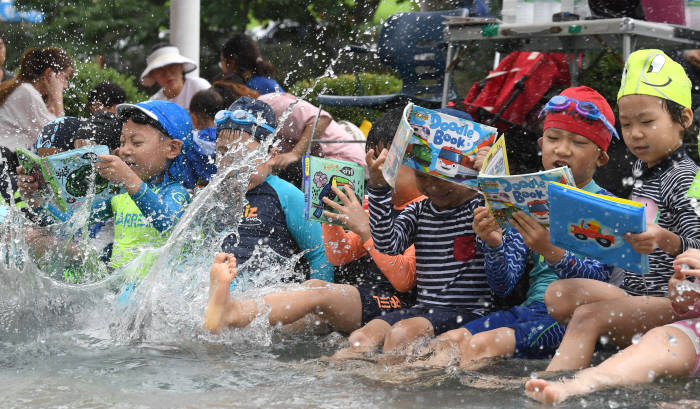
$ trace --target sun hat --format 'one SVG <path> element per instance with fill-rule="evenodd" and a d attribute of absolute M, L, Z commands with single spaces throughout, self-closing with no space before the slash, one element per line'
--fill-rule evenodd
<path fill-rule="evenodd" d="M 683 67 L 660 50 L 656 49 L 643 49 L 630 54 L 623 71 L 620 88 L 618 93 L 617 100 L 627 95 L 637 94 L 654 96 L 675 102 L 686 108 L 691 108 L 691 93 L 692 85 Z"/>
<path fill-rule="evenodd" d="M 249 134 L 260 142 L 273 132 L 276 127 L 276 115 L 273 109 L 268 104 L 263 101 L 248 97 L 241 97 L 231 104 L 228 110 L 220 111 L 216 114 L 215 119 L 217 130 L 228 129 L 240 130 Z M 239 120 L 235 118 L 235 113 L 242 111 L 249 114 Z"/>
<path fill-rule="evenodd" d="M 147 59 L 147 67 L 140 76 L 142 85 L 149 87 L 155 85 L 155 80 L 150 75 L 153 70 L 174 64 L 183 64 L 183 73 L 188 73 L 195 70 L 197 66 L 195 62 L 181 55 L 177 47 L 173 46 L 165 46 L 157 49 L 150 53 Z"/>

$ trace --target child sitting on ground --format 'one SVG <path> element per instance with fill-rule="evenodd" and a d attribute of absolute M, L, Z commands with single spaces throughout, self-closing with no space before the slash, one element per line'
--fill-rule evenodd
<path fill-rule="evenodd" d="M 530 258 L 533 266 L 529 273 L 529 287 L 526 300 L 519 306 L 489 314 L 442 335 L 431 345 L 435 353 L 427 362 L 420 363 L 428 366 L 447 365 L 454 358 L 461 359 L 462 365 L 488 357 L 514 356 L 524 358 L 540 358 L 552 355 L 563 337 L 565 328 L 548 315 L 543 296 L 548 285 L 559 278 L 579 277 L 607 281 L 613 268 L 593 259 L 581 257 L 552 245 L 549 238 L 549 230 L 523 211 L 514 213 L 511 227 L 502 231 L 486 207 L 475 209 L 474 230 L 480 239 L 485 255 L 485 267 L 490 286 L 497 295 L 505 296 L 511 293 L 524 273 Z M 544 122 L 543 135 L 538 141 L 542 152 L 542 166 L 547 170 L 566 165 L 571 168 L 577 187 L 592 193 L 609 194 L 595 183 L 593 176 L 596 168 L 608 162 L 607 150 L 615 133 L 613 111 L 601 95 L 589 87 L 573 87 L 565 90 L 549 102 L 543 110 L 547 115 Z"/>
<path fill-rule="evenodd" d="M 625 238 L 638 253 L 649 254 L 650 271 L 643 275 L 627 272 L 621 289 L 598 281 L 579 278 L 556 281 L 548 288 L 545 299 L 550 314 L 561 323 L 568 323 L 565 335 L 557 353 L 547 367 L 548 371 L 579 369 L 589 364 L 599 337 L 606 334 L 616 346 L 628 346 L 635 334 L 678 320 L 666 295 L 674 257 L 690 248 L 700 248 L 700 220 L 686 194 L 699 167 L 685 153 L 682 141 L 683 131 L 691 124 L 693 115 L 690 106 L 691 84 L 682 67 L 659 50 L 640 50 L 631 54 L 625 66 L 618 96 L 619 115 L 624 142 L 637 159 L 633 169 L 635 180 L 631 198 L 646 203 L 647 231 L 637 234 L 626 233 Z"/>
<path fill-rule="evenodd" d="M 234 259 L 229 255 L 218 255 L 211 270 L 210 297 L 205 318 L 205 328 L 217 333 L 222 327 L 242 327 L 248 325 L 256 316 L 269 311 L 268 320 L 271 325 L 293 323 L 311 313 L 318 313 L 318 319 L 313 320 L 313 325 L 319 325 L 322 319 L 337 330 L 348 333 L 356 329 L 382 314 L 412 305 L 411 291 L 415 283 L 415 254 L 412 246 L 401 255 L 389 256 L 380 253 L 374 248 L 369 230 L 369 219 L 361 204 L 350 189 L 344 192 L 332 187 L 344 205 L 339 205 L 325 198 L 324 202 L 338 210 L 338 214 L 325 212 L 327 217 L 337 217 L 352 231 L 346 233 L 341 226 L 322 224 L 326 256 L 335 265 L 357 261 L 364 269 L 359 285 L 331 284 L 316 280 L 304 282 L 304 287 L 267 295 L 262 300 L 252 299 L 243 301 L 231 300 L 228 288 L 236 273 Z M 390 145 L 404 109 L 399 109 L 384 115 L 371 130 L 367 140 L 367 146 L 380 149 Z M 399 171 L 394 198 L 397 211 L 412 202 L 424 199 L 416 189 L 412 169 L 404 167 Z M 260 309 L 263 304 L 267 309 Z"/>
<path fill-rule="evenodd" d="M 194 94 L 190 102 L 189 112 L 191 116 L 195 131 L 193 135 L 193 148 L 186 153 L 188 161 L 193 172 L 192 178 L 196 179 L 195 185 L 200 187 L 205 186 L 213 175 L 216 174 L 216 126 L 214 119 L 217 112 L 226 108 L 220 94 L 212 88 L 201 90 Z"/>
<path fill-rule="evenodd" d="M 278 156 L 277 150 L 273 148 L 269 159 L 257 165 L 250 177 L 245 196 L 248 203 L 243 210 L 243 216 L 238 228 L 238 234 L 232 234 L 225 238 L 221 249 L 225 252 L 234 254 L 238 263 L 241 264 L 250 259 L 256 250 L 266 247 L 270 248 L 280 259 L 286 260 L 301 251 L 306 251 L 304 256 L 310 265 L 310 277 L 331 282 L 333 281 L 333 268 L 325 257 L 320 225 L 304 219 L 304 196 L 301 191 L 289 183 L 270 173 Z M 217 169 L 222 172 L 229 166 L 237 147 L 242 146 L 249 152 L 256 150 L 265 139 L 273 133 L 276 122 L 274 110 L 264 102 L 247 97 L 241 97 L 225 111 L 220 111 L 216 116 L 217 134 L 216 146 L 217 152 Z"/>
<path fill-rule="evenodd" d="M 651 383 L 660 377 L 681 377 L 696 376 L 700 362 L 700 293 L 687 281 L 688 277 L 700 278 L 700 250 L 690 249 L 676 257 L 673 265 L 674 273 L 668 283 L 670 303 L 675 313 L 684 320 L 650 330 L 637 343 L 614 355 L 595 367 L 584 369 L 565 381 L 552 382 L 542 379 L 533 379 L 527 382 L 525 386 L 527 395 L 544 403 L 553 404 L 559 403 L 572 396 L 583 395 L 613 387 L 647 383 Z"/>

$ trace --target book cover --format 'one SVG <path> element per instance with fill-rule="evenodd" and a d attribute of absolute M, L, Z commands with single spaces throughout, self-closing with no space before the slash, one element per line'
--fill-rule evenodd
<path fill-rule="evenodd" d="M 387 158 L 382 170 L 385 179 L 394 188 L 398 169 L 401 164 L 442 179 L 476 188 L 478 172 L 473 168 L 474 160 L 478 149 L 492 145 L 498 132 L 495 128 L 411 104 L 408 104 L 405 109 Z"/>
<path fill-rule="evenodd" d="M 486 156 L 480 172 L 481 174 L 490 175 L 510 175 L 509 170 L 507 154 L 505 142 L 505 138 L 502 134 L 492 146 Z"/>
<path fill-rule="evenodd" d="M 63 212 L 74 210 L 87 200 L 91 185 L 94 185 L 95 199 L 97 200 L 109 198 L 118 192 L 118 188 L 112 185 L 105 179 L 95 172 L 93 165 L 97 160 L 97 156 L 109 154 L 109 147 L 102 145 L 91 145 L 59 153 L 45 157 L 41 157 L 23 148 L 17 148 L 17 156 L 24 173 L 33 174 L 39 181 L 40 189 L 50 190 L 52 203 Z"/>
<path fill-rule="evenodd" d="M 344 186 L 348 186 L 361 201 L 364 196 L 365 186 L 365 175 L 364 168 L 358 164 L 353 162 L 323 158 L 307 155 L 303 157 L 304 163 L 304 180 L 303 184 L 305 199 L 305 218 L 331 224 L 343 224 L 334 220 L 330 220 L 323 215 L 324 210 L 335 212 L 335 210 L 324 204 L 322 199 L 326 197 L 336 202 L 341 203 L 331 188 L 334 185 L 344 192 Z"/>
<path fill-rule="evenodd" d="M 550 239 L 552 244 L 575 253 L 597 259 L 607 264 L 616 266 L 636 273 L 643 274 L 649 271 L 648 255 L 637 253 L 624 239 L 624 233 L 640 233 L 646 231 L 645 207 L 642 203 L 610 196 L 591 193 L 577 188 L 556 183 L 549 183 L 550 221 Z"/>
<path fill-rule="evenodd" d="M 478 179 L 478 188 L 483 193 L 487 206 L 499 224 L 503 228 L 509 224 L 509 220 L 514 212 L 522 211 L 533 217 L 541 224 L 545 226 L 549 226 L 549 219 L 548 182 L 558 182 L 569 185 L 574 185 L 573 175 L 568 167 L 562 167 L 549 170 L 528 174 L 514 175 L 491 175 L 479 174 Z"/>

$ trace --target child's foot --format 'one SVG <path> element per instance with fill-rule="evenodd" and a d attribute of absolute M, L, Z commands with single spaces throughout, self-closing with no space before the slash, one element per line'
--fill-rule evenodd
<path fill-rule="evenodd" d="M 553 405 L 564 401 L 568 396 L 564 383 L 560 382 L 552 382 L 542 379 L 531 379 L 525 384 L 526 394 L 531 398 L 539 401 L 543 403 Z"/>
<path fill-rule="evenodd" d="M 225 314 L 230 301 L 230 286 L 237 273 L 235 255 L 224 253 L 218 253 L 215 257 L 214 262 L 210 270 L 210 284 L 209 299 L 205 314 L 205 318 L 204 327 L 212 333 L 218 333 L 225 324 L 224 319 Z"/>

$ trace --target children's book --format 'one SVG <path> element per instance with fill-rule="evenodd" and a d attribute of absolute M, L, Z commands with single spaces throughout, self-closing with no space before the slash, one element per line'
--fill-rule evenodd
<path fill-rule="evenodd" d="M 365 189 L 365 172 L 363 167 L 356 163 L 347 161 L 323 158 L 307 155 L 303 157 L 304 163 L 304 180 L 303 184 L 305 199 L 305 218 L 331 224 L 342 224 L 335 220 L 329 219 L 322 213 L 327 210 L 336 214 L 336 211 L 324 203 L 322 199 L 326 197 L 336 202 L 341 203 L 332 189 L 334 185 L 344 193 L 346 186 L 352 190 L 359 201 L 363 200 Z"/>
<path fill-rule="evenodd" d="M 556 183 L 549 183 L 550 221 L 550 239 L 552 244 L 575 253 L 597 259 L 607 264 L 616 266 L 635 273 L 643 274 L 649 272 L 649 262 L 648 255 L 638 253 L 624 239 L 624 233 L 640 233 L 646 231 L 645 207 L 642 203 L 610 196 L 590 193 L 577 188 Z"/>
<path fill-rule="evenodd" d="M 394 188 L 397 173 L 401 164 L 442 179 L 476 188 L 478 172 L 472 167 L 479 148 L 492 146 L 498 132 L 495 128 L 411 104 L 407 104 L 382 171 L 385 179 Z"/>
<path fill-rule="evenodd" d="M 480 172 L 481 174 L 490 175 L 509 175 L 509 169 L 505 142 L 505 138 L 502 134 L 492 146 L 486 156 Z"/>
<path fill-rule="evenodd" d="M 92 145 L 59 153 L 45 157 L 41 157 L 23 148 L 17 148 L 17 156 L 24 173 L 34 175 L 39 182 L 40 190 L 45 189 L 51 192 L 51 202 L 62 212 L 74 210 L 86 201 L 91 185 L 94 184 L 95 200 L 106 199 L 117 193 L 119 189 L 95 172 L 93 165 L 97 160 L 97 155 L 109 155 L 109 147 L 102 145 Z"/>
<path fill-rule="evenodd" d="M 509 220 L 514 212 L 522 211 L 533 217 L 541 224 L 545 226 L 549 226 L 549 219 L 548 182 L 558 182 L 568 185 L 574 185 L 573 175 L 567 166 L 534 173 L 517 175 L 491 175 L 479 174 L 478 179 L 478 189 L 483 193 L 488 208 L 499 224 L 503 228 L 509 224 Z"/>

